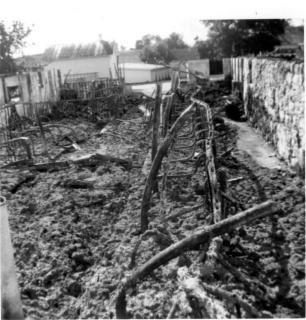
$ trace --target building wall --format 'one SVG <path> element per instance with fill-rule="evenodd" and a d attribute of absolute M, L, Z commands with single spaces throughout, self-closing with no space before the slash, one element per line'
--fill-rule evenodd
<path fill-rule="evenodd" d="M 107 56 L 92 57 L 88 57 L 60 60 L 54 61 L 50 63 L 50 64 L 46 66 L 46 70 L 55 69 L 59 69 L 61 72 L 63 80 L 68 73 L 75 74 L 90 73 L 97 72 L 99 77 L 105 77 L 110 78 L 110 68 L 112 71 L 113 78 L 115 75 L 113 63 L 115 62 L 113 55 L 109 55 Z"/>
<path fill-rule="evenodd" d="M 242 82 L 242 93 L 245 111 L 250 123 L 261 132 L 266 141 L 271 142 L 280 156 L 285 160 L 293 167 L 304 170 L 305 166 L 305 139 L 304 116 L 305 104 L 304 63 L 271 59 L 241 58 L 232 59 L 233 73 L 233 80 Z"/>
<path fill-rule="evenodd" d="M 129 68 L 131 69 L 124 69 L 123 72 L 125 78 L 125 82 L 128 83 L 139 83 L 154 82 L 159 81 L 166 80 L 170 79 L 170 70 L 167 68 L 155 69 L 151 70 L 141 69 L 135 69 Z"/>
<path fill-rule="evenodd" d="M 32 103 L 38 103 L 37 108 L 38 111 L 43 110 L 48 106 L 50 102 L 54 102 L 58 100 L 59 96 L 60 84 L 59 78 L 57 70 L 45 70 L 40 72 L 37 71 L 24 73 L 0 78 L 0 126 L 3 125 L 5 117 L 3 113 L 7 112 L 2 108 L 4 104 L 9 102 L 8 87 L 17 86 L 19 87 L 20 96 L 19 97 L 20 101 L 16 105 L 17 112 L 21 115 L 25 115 L 33 118 L 33 112 Z"/>
<path fill-rule="evenodd" d="M 132 69 L 124 69 L 123 74 L 124 74 L 125 82 L 128 83 L 136 83 L 147 82 L 151 82 L 152 80 L 151 70 Z"/>

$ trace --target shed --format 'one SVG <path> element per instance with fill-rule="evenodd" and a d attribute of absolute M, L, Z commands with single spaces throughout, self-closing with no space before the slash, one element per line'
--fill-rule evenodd
<path fill-rule="evenodd" d="M 161 81 L 170 79 L 170 69 L 162 65 L 149 64 L 143 63 L 128 63 L 124 64 L 120 64 L 119 66 L 125 79 L 125 83 L 141 83 Z"/>

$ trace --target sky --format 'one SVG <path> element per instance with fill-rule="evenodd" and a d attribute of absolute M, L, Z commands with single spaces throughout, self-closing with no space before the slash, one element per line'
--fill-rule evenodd
<path fill-rule="evenodd" d="M 69 0 L 13 0 L 2 2 L 0 6 L 0 19 L 9 25 L 13 20 L 19 20 L 33 29 L 27 40 L 27 47 L 16 55 L 41 53 L 51 45 L 56 45 L 78 43 L 86 43 L 99 40 L 99 36 L 108 41 L 115 41 L 126 49 L 133 48 L 137 39 L 141 39 L 144 34 L 157 34 L 165 38 L 172 32 L 180 33 L 183 37 L 184 41 L 190 45 L 194 43 L 195 36 L 205 40 L 207 36 L 207 30 L 199 20 L 204 19 L 255 18 L 292 18 L 295 24 L 302 24 L 306 9 L 302 0 L 279 0 L 275 1 L 261 0 L 252 1 L 222 0 L 154 0 Z"/>

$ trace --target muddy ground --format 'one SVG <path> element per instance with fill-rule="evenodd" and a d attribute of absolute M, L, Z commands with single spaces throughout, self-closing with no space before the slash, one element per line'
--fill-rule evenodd
<path fill-rule="evenodd" d="M 64 154 L 60 160 L 79 156 L 99 150 L 115 156 L 132 159 L 132 168 L 128 170 L 114 163 L 104 163 L 97 167 L 71 166 L 63 170 L 44 172 L 30 171 L 26 169 L 6 169 L 1 171 L 1 193 L 7 198 L 18 277 L 26 319 L 44 319 L 109 318 L 113 316 L 111 308 L 116 289 L 125 275 L 132 272 L 129 268 L 131 253 L 139 236 L 140 210 L 145 178 L 142 168 L 149 151 L 151 140 L 151 129 L 139 113 L 134 112 L 126 115 L 124 121 L 115 120 L 106 126 L 110 129 L 100 136 L 100 128 L 84 120 L 62 120 L 61 123 L 71 125 L 83 139 L 79 151 Z M 258 166 L 248 155 L 234 148 L 233 153 L 221 160 L 229 179 L 243 177 L 239 181 L 229 184 L 227 193 L 248 208 L 267 199 L 275 199 L 283 209 L 283 214 L 257 221 L 234 232 L 224 238 L 222 251 L 228 262 L 252 279 L 259 280 L 272 290 L 269 294 L 263 290 L 262 297 L 258 297 L 236 280 L 224 269 L 217 270 L 214 281 L 240 295 L 268 317 L 305 317 L 305 270 L 304 259 L 305 233 L 304 180 L 288 169 L 269 169 Z M 136 292 L 129 292 L 127 308 L 132 318 L 166 318 L 173 302 L 173 297 L 177 289 L 177 260 L 173 260 L 139 283 Z M 150 212 L 150 226 L 158 226 L 164 215 L 201 202 L 202 196 L 197 188 L 198 178 L 183 177 L 169 180 L 166 197 L 161 207 L 160 194 L 154 195 Z M 178 239 L 188 236 L 207 222 L 202 210 L 196 210 L 167 223 L 167 229 Z M 136 260 L 137 267 L 162 249 L 163 244 L 157 244 L 153 238 L 147 238 L 140 246 Z M 218 150 L 220 154 L 236 143 L 236 130 L 232 126 L 225 129 L 230 132 L 218 141 Z M 186 309 L 178 308 L 175 318 L 189 318 L 195 316 Z M 73 186 L 70 182 L 76 179 L 86 182 L 83 187 Z M 199 253 L 193 252 L 187 255 L 192 261 L 197 259 Z M 177 171 L 187 171 L 188 165 L 178 165 Z M 30 178 L 19 186 L 19 181 L 24 181 L 26 177 Z"/>

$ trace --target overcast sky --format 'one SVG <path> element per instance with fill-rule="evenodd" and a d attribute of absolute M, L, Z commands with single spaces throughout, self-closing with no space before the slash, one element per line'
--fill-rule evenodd
<path fill-rule="evenodd" d="M 254 18 L 293 18 L 296 23 L 301 23 L 306 11 L 303 0 L 278 0 L 274 1 L 262 0 L 251 1 L 201 0 L 112 0 L 8 0 L 0 4 L 0 19 L 8 23 L 14 20 L 20 20 L 32 28 L 32 32 L 28 39 L 27 48 L 23 50 L 24 54 L 42 53 L 47 46 L 58 44 L 84 43 L 98 40 L 100 34 L 104 40 L 115 41 L 119 44 L 128 48 L 134 47 L 136 40 L 147 34 L 157 34 L 164 38 L 172 32 L 177 32 L 183 35 L 185 41 L 192 46 L 195 36 L 205 40 L 207 31 L 201 23 L 199 19 Z"/>

